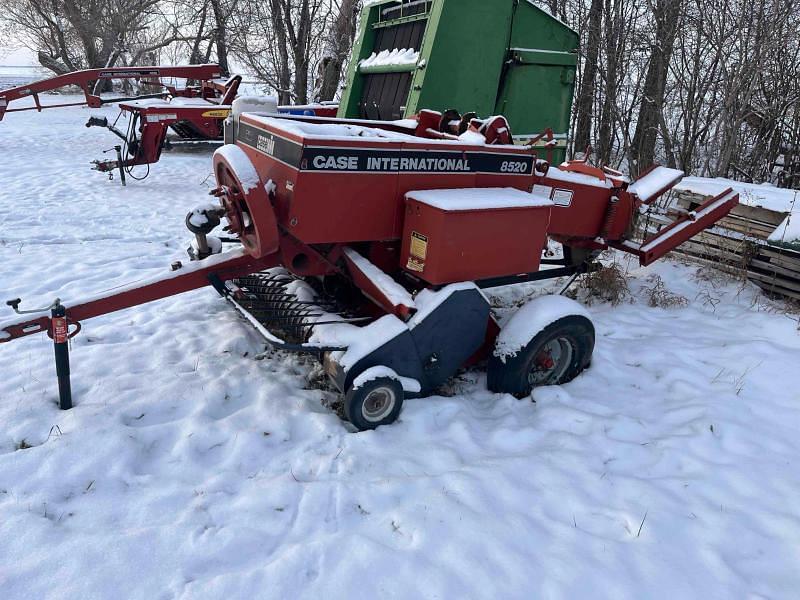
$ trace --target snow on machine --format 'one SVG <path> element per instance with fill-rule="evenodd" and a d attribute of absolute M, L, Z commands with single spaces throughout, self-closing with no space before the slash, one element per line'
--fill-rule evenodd
<path fill-rule="evenodd" d="M 274 347 L 316 355 L 344 399 L 345 416 L 359 430 L 371 429 L 397 420 L 404 398 L 428 396 L 460 369 L 486 360 L 490 389 L 525 397 L 534 386 L 567 383 L 589 366 L 595 340 L 594 328 L 584 308 L 564 296 L 540 297 L 521 307 L 501 328 L 482 289 L 583 273 L 590 269 L 598 252 L 611 247 L 634 254 L 646 266 L 729 213 L 739 196 L 729 189 L 640 242 L 630 236 L 641 207 L 650 204 L 682 178 L 682 172 L 657 166 L 632 183 L 619 172 L 572 161 L 555 166 L 538 157 L 533 146 L 511 145 L 511 129 L 503 117 L 470 120 L 468 130 L 460 136 L 445 132 L 452 116 L 423 110 L 414 121 L 387 122 L 241 113 L 226 126 L 230 142 L 214 153 L 215 203 L 201 206 L 187 215 L 186 224 L 194 236 L 188 264 L 176 263 L 164 275 L 73 303 L 54 302 L 45 312 L 0 324 L 0 344 L 45 331 L 55 343 L 62 408 L 71 407 L 67 342 L 87 319 L 206 286 L 212 286 Z M 224 218 L 228 233 L 236 236 L 236 248 L 223 251 L 224 241 L 211 235 Z M 549 237 L 564 246 L 564 260 L 541 258 Z M 8 303 L 20 313 L 20 299 Z"/>

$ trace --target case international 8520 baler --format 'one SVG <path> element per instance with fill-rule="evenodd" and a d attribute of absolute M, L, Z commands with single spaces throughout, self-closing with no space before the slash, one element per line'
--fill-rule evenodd
<path fill-rule="evenodd" d="M 161 276 L 79 302 L 56 301 L 42 312 L 0 324 L 0 344 L 44 331 L 54 340 L 62 408 L 71 406 L 67 344 L 86 319 L 211 285 L 274 347 L 314 354 L 322 361 L 333 385 L 343 394 L 346 417 L 357 429 L 370 429 L 396 420 L 405 398 L 428 396 L 461 368 L 485 362 L 491 390 L 525 396 L 536 385 L 565 383 L 589 366 L 595 340 L 591 319 L 579 304 L 561 295 L 531 300 L 500 326 L 482 289 L 586 272 L 599 251 L 612 247 L 635 254 L 645 266 L 727 214 L 739 199 L 735 192 L 724 192 L 643 241 L 631 238 L 639 211 L 676 183 L 683 173 L 657 166 L 632 183 L 619 172 L 572 161 L 555 166 L 539 157 L 535 147 L 513 145 L 509 123 L 502 117 L 471 121 L 461 137 L 441 132 L 449 116 L 423 110 L 412 120 L 389 122 L 266 115 L 244 112 L 230 124 L 229 142 L 215 152 L 216 203 L 201 206 L 187 215 L 186 224 L 195 237 L 187 264 L 175 263 Z M 549 238 L 563 244 L 564 260 L 542 259 Z M 236 247 L 225 250 L 223 241 L 210 235 L 223 219 Z M 20 300 L 16 298 L 8 303 L 20 313 Z"/>

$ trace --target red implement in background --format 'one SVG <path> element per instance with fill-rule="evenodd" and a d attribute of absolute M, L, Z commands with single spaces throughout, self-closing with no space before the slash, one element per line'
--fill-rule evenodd
<path fill-rule="evenodd" d="M 221 141 L 223 136 L 223 122 L 231 114 L 231 105 L 237 94 L 241 76 L 235 75 L 218 89 L 222 95 L 218 99 L 198 97 L 194 98 L 179 97 L 168 100 L 148 99 L 120 103 L 120 110 L 129 114 L 128 130 L 124 133 L 109 125 L 107 119 L 90 119 L 86 126 L 104 126 L 124 141 L 121 150 L 121 160 L 94 161 L 94 169 L 103 172 L 125 169 L 128 174 L 133 167 L 158 163 L 170 129 L 178 136 L 172 143 L 210 142 Z M 335 117 L 338 105 L 313 104 L 302 106 L 278 106 L 279 114 L 302 113 L 308 116 Z"/>
<path fill-rule="evenodd" d="M 172 130 L 175 136 L 172 141 L 178 143 L 215 142 L 222 139 L 222 124 L 230 113 L 232 103 L 238 96 L 242 75 L 234 75 L 222 80 L 220 66 L 213 64 L 198 65 L 129 67 L 82 70 L 0 91 L 0 121 L 5 113 L 73 106 L 88 106 L 95 109 L 107 104 L 119 104 L 121 112 L 128 115 L 127 130 L 119 130 L 107 117 L 91 116 L 85 126 L 107 128 L 123 142 L 108 151 L 117 150 L 117 159 L 93 161 L 94 168 L 102 172 L 119 170 L 120 180 L 125 186 L 125 174 L 135 178 L 131 172 L 132 167 L 157 163 L 167 142 L 168 131 Z M 98 81 L 134 79 L 157 90 L 151 93 L 142 93 L 126 97 L 102 97 L 94 93 Z M 77 102 L 42 104 L 39 95 L 70 86 L 78 87 L 83 91 L 84 100 Z M 335 118 L 338 106 L 329 104 L 312 104 L 304 106 L 291 106 L 279 107 L 279 112 Z M 11 102 L 33 97 L 34 105 L 10 108 Z M 175 79 L 198 82 L 196 85 L 177 86 Z"/>
<path fill-rule="evenodd" d="M 219 97 L 220 91 L 213 80 L 221 78 L 222 74 L 219 66 L 214 64 L 169 66 L 116 67 L 81 70 L 20 86 L 0 91 L 0 121 L 5 113 L 62 107 L 87 105 L 92 108 L 98 108 L 105 104 L 113 103 L 140 98 L 155 98 L 170 95 L 174 97 L 197 97 L 204 98 Z M 117 79 L 133 79 L 163 89 L 156 93 L 120 98 L 103 98 L 95 93 L 94 82 Z M 85 99 L 80 102 L 49 104 L 42 104 L 38 95 L 56 90 L 68 86 L 77 86 L 83 91 Z M 179 87 L 166 79 L 182 79 L 199 81 L 201 85 Z M 34 106 L 10 108 L 11 103 L 29 97 L 33 98 Z"/>

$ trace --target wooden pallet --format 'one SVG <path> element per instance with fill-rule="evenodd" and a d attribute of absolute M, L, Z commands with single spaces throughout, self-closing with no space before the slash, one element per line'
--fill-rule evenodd
<path fill-rule="evenodd" d="M 768 245 L 767 238 L 785 218 L 787 213 L 769 210 L 762 207 L 753 207 L 740 204 L 726 217 L 718 222 L 713 229 L 702 232 L 680 246 L 675 251 L 705 264 L 709 264 L 729 273 L 741 274 L 769 294 L 800 300 L 800 251 Z M 673 193 L 674 204 L 683 210 L 693 210 L 709 197 L 683 190 Z M 657 217 L 651 219 L 651 223 L 664 224 L 668 219 Z"/>

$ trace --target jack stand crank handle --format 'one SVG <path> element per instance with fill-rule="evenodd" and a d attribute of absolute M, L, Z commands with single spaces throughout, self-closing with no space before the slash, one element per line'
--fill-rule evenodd
<path fill-rule="evenodd" d="M 122 185 L 126 187 L 126 183 L 125 170 L 121 150 L 121 146 L 117 144 L 114 148 L 116 152 L 117 157 L 117 161 Z"/>
<path fill-rule="evenodd" d="M 26 314 L 34 314 L 44 312 L 55 308 L 60 305 L 60 298 L 56 298 L 50 305 L 42 308 L 29 310 L 21 310 L 19 307 L 22 301 L 19 297 L 6 302 L 6 305 L 10 306 L 16 313 L 21 315 Z"/>
<path fill-rule="evenodd" d="M 72 399 L 70 375 L 69 350 L 69 333 L 65 307 L 58 302 L 51 310 L 52 335 L 54 346 L 55 361 L 59 392 L 59 406 L 61 410 L 67 410 L 72 408 Z"/>

